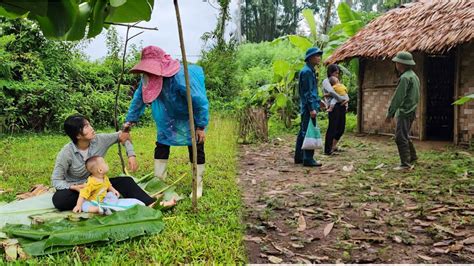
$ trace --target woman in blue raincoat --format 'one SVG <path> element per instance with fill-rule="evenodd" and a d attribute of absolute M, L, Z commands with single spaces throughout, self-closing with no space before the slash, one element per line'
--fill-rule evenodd
<path fill-rule="evenodd" d="M 183 67 L 178 60 L 173 59 L 160 48 L 155 46 L 147 46 L 142 51 L 141 60 L 130 72 L 143 74 L 143 77 L 132 99 L 126 119 L 126 126 L 136 123 L 144 111 L 147 105 L 151 106 L 152 115 L 157 127 L 157 138 L 154 157 L 154 175 L 162 180 L 166 179 L 166 170 L 171 146 L 188 146 L 190 160 L 192 163 L 192 143 L 189 125 L 189 116 L 187 107 L 186 86 Z M 204 150 L 205 130 L 209 121 L 209 104 L 206 94 L 204 79 L 204 74 L 202 68 L 196 65 L 190 65 L 188 68 L 190 83 L 194 117 L 197 139 L 197 198 L 202 196 L 203 184 L 202 180 L 205 167 L 205 154 Z"/>

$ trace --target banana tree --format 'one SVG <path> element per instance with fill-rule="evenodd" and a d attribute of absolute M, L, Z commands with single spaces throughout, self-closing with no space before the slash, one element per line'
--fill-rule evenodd
<path fill-rule="evenodd" d="M 45 36 L 51 39 L 66 40 L 72 41 L 81 39 L 85 37 L 92 38 L 100 34 L 103 29 L 114 23 L 128 23 L 146 20 L 150 20 L 154 4 L 154 0 L 56 0 L 36 1 L 14 0 L 0 0 L 0 15 L 9 18 L 28 18 L 37 21 L 40 28 Z"/>
<path fill-rule="evenodd" d="M 291 121 L 296 115 L 296 94 L 296 84 L 295 75 L 303 66 L 303 62 L 300 61 L 291 63 L 283 60 L 277 60 L 273 62 L 274 81 L 277 82 L 270 85 L 274 96 L 274 100 L 270 110 L 271 112 L 279 114 L 282 121 L 284 121 L 286 127 L 291 127 Z"/>

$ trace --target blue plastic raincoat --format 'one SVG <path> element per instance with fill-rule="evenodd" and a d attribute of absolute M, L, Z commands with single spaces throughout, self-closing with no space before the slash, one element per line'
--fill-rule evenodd
<path fill-rule="evenodd" d="M 186 86 L 184 72 L 184 67 L 181 65 L 179 72 L 170 78 L 164 77 L 162 90 L 157 98 L 151 103 L 152 115 L 157 127 L 157 142 L 171 146 L 188 146 L 192 145 L 189 123 L 189 116 L 187 107 Z M 209 103 L 206 94 L 204 79 L 204 73 L 201 67 L 196 65 L 189 65 L 188 68 L 193 108 L 195 126 L 201 128 L 206 128 L 209 121 Z M 126 119 L 126 122 L 137 122 L 139 118 L 144 112 L 146 105 L 143 101 L 142 94 L 142 80 L 132 99 Z"/>

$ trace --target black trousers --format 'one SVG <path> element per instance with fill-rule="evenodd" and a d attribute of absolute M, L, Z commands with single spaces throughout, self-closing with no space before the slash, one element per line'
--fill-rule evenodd
<path fill-rule="evenodd" d="M 154 157 L 156 159 L 169 159 L 170 150 L 170 146 L 156 142 L 155 152 Z M 197 147 L 197 164 L 205 164 L 205 158 L 204 143 L 199 144 L 198 142 Z M 192 153 L 192 146 L 188 146 L 188 148 L 189 158 L 191 163 L 193 162 Z"/>
<path fill-rule="evenodd" d="M 339 141 L 343 134 L 344 134 L 346 121 L 346 107 L 338 103 L 334 107 L 332 111 L 328 113 L 329 123 L 326 134 L 325 138 L 325 142 L 324 153 L 328 154 L 332 152 L 333 139 Z"/>
<path fill-rule="evenodd" d="M 157 200 L 151 197 L 137 185 L 131 177 L 125 176 L 121 176 L 114 178 L 110 178 L 110 181 L 113 187 L 125 198 L 134 198 L 142 201 L 145 205 L 149 205 Z M 54 194 L 52 198 L 53 203 L 55 207 L 61 211 L 72 210 L 76 205 L 79 194 L 76 190 L 64 189 L 62 190 L 57 190 Z"/>

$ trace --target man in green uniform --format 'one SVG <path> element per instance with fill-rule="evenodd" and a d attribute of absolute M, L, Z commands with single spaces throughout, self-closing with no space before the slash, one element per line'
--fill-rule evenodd
<path fill-rule="evenodd" d="M 416 110 L 420 96 L 420 82 L 418 77 L 412 69 L 415 64 L 411 53 L 403 51 L 398 53 L 392 60 L 395 64 L 400 77 L 397 87 L 391 101 L 387 114 L 386 122 L 389 123 L 393 117 L 396 117 L 396 127 L 395 140 L 397 145 L 401 163 L 398 167 L 394 168 L 394 170 L 403 170 L 410 169 L 411 165 L 418 159 L 417 157 L 415 148 L 412 142 L 409 138 L 410 129 L 416 115 Z"/>

